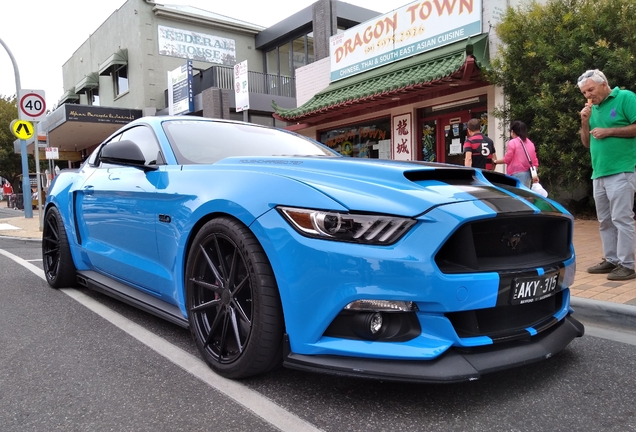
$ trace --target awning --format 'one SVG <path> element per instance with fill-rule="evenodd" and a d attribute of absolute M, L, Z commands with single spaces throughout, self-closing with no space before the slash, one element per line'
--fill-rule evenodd
<path fill-rule="evenodd" d="M 127 49 L 119 49 L 107 59 L 103 63 L 99 64 L 99 75 L 102 76 L 111 74 L 113 69 L 118 66 L 123 65 L 127 65 Z"/>
<path fill-rule="evenodd" d="M 479 70 L 489 66 L 488 45 L 488 34 L 483 34 L 424 53 L 347 78 L 332 83 L 300 107 L 289 109 L 282 109 L 273 101 L 274 118 L 290 122 L 314 122 L 338 114 L 345 109 L 349 116 L 352 109 L 368 108 L 382 100 L 393 101 L 400 97 L 412 97 L 448 88 L 457 91 L 464 90 L 467 86 L 483 83 Z"/>
<path fill-rule="evenodd" d="M 79 100 L 80 96 L 75 92 L 75 88 L 73 86 L 72 88 L 68 90 L 63 94 L 58 102 L 58 106 L 60 106 L 65 103 L 68 102 L 75 102 Z"/>
<path fill-rule="evenodd" d="M 75 93 L 84 93 L 89 90 L 99 87 L 99 76 L 97 72 L 92 72 L 84 77 L 75 87 Z"/>

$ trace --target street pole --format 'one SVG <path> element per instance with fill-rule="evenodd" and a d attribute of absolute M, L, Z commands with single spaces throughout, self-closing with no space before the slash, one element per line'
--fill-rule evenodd
<path fill-rule="evenodd" d="M 39 144 L 37 128 L 39 122 L 33 122 L 35 138 L 34 143 L 34 153 L 36 169 L 36 189 L 38 205 L 39 229 L 43 232 L 43 218 L 42 205 L 41 182 L 41 173 L 40 169 L 39 152 Z M 30 198 L 29 203 L 29 207 L 32 207 L 32 201 Z"/>
<path fill-rule="evenodd" d="M 25 218 L 33 218 L 33 210 L 31 204 L 30 206 L 31 200 L 29 176 L 26 140 L 20 139 L 21 158 L 22 166 L 22 189 L 24 209 Z M 21 92 L 21 87 L 19 71 L 17 63 L 8 46 L 0 38 L 0 43 L 5 49 L 13 65 L 14 69 L 16 88 L 16 99 Z M 29 205 L 27 205 L 27 197 L 28 199 Z M 36 147 L 37 149 L 37 142 Z"/>

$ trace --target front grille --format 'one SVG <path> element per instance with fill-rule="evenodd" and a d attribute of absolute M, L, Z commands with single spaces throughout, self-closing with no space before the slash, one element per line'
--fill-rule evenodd
<path fill-rule="evenodd" d="M 444 314 L 450 321 L 459 337 L 464 338 L 484 336 L 488 336 L 495 342 L 500 342 L 529 337 L 529 332 L 525 329 L 532 327 L 539 332 L 546 330 L 558 322 L 554 316 L 561 308 L 563 304 L 563 291 L 553 296 L 533 303 L 513 306 L 507 305 L 484 309 L 448 313 Z"/>
<path fill-rule="evenodd" d="M 452 235 L 435 256 L 435 261 L 441 272 L 451 274 L 525 269 L 548 266 L 568 260 L 571 256 L 571 222 L 569 218 L 555 216 L 526 215 L 510 217 L 505 216 L 467 223 L 463 225 Z"/>

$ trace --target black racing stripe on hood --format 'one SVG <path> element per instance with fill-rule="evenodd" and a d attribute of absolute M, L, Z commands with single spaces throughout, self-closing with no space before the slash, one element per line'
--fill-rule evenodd
<path fill-rule="evenodd" d="M 481 174 L 489 183 L 483 182 L 474 169 L 455 166 L 423 171 L 405 171 L 404 176 L 409 180 L 415 182 L 433 181 L 445 183 L 463 191 L 475 198 L 483 202 L 498 213 L 535 212 L 535 207 L 544 212 L 561 214 L 563 212 L 541 196 L 537 195 L 526 189 L 517 187 L 517 180 L 513 178 L 497 172 L 482 170 Z"/>
<path fill-rule="evenodd" d="M 444 182 L 450 185 L 461 190 L 485 204 L 497 213 L 534 213 L 535 209 L 529 205 L 528 200 L 519 199 L 510 195 L 522 195 L 518 192 L 524 192 L 523 190 L 509 186 L 503 185 L 499 185 L 499 187 L 492 186 L 477 179 L 473 178 L 471 182 L 453 180 Z"/>
<path fill-rule="evenodd" d="M 526 200 L 539 209 L 543 212 L 562 214 L 564 213 L 552 204 L 552 203 L 541 196 L 534 193 L 526 189 L 509 187 L 508 186 L 500 185 L 501 188 L 510 192 Z"/>
<path fill-rule="evenodd" d="M 503 198 L 493 199 L 482 199 L 481 201 L 493 210 L 499 213 L 534 213 L 534 209 L 522 200 L 517 199 L 507 196 Z"/>

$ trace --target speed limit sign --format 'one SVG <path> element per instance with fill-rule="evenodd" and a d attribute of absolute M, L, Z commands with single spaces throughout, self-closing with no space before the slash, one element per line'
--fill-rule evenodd
<path fill-rule="evenodd" d="M 40 121 L 46 119 L 46 113 L 45 92 L 42 90 L 25 90 L 21 89 L 19 92 L 18 101 L 18 117 L 20 120 L 33 121 Z"/>

